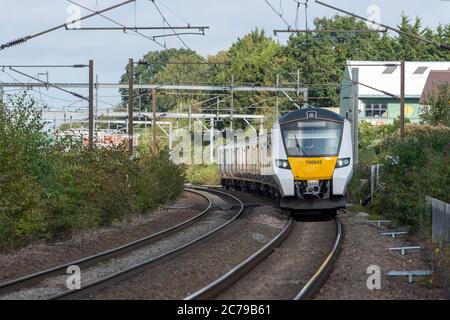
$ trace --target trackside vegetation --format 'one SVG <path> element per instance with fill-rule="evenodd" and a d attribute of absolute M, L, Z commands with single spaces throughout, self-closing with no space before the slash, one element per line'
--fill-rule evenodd
<path fill-rule="evenodd" d="M 184 179 L 184 168 L 176 165 L 170 161 L 168 153 L 164 150 L 154 157 L 147 152 L 137 153 L 131 160 L 123 146 L 107 149 L 88 150 L 78 142 L 65 138 L 56 138 L 45 131 L 40 112 L 34 108 L 34 101 L 22 93 L 5 104 L 0 104 L 0 249 L 4 250 L 16 246 L 20 246 L 36 240 L 52 241 L 70 236 L 73 231 L 101 227 L 129 218 L 134 215 L 147 213 L 161 204 L 178 196 L 183 189 Z"/>
<path fill-rule="evenodd" d="M 361 181 L 369 181 L 370 165 L 377 163 L 381 165 L 378 190 L 374 198 L 374 203 L 363 209 L 370 212 L 372 217 L 387 218 L 400 225 L 409 225 L 420 236 L 431 240 L 432 220 L 431 209 L 426 200 L 427 195 L 433 197 L 450 204 L 450 130 L 449 126 L 450 112 L 450 88 L 448 84 L 440 84 L 429 96 L 421 114 L 423 124 L 407 124 L 405 130 L 406 135 L 403 142 L 400 138 L 398 121 L 391 125 L 374 126 L 366 122 L 360 124 L 360 161 L 350 185 L 350 193 L 354 202 L 358 202 L 365 198 L 370 192 L 370 183 L 361 183 Z M 427 285 L 439 286 L 448 292 L 450 285 L 450 246 L 445 243 L 433 243 L 433 260 L 434 274 Z"/>
<path fill-rule="evenodd" d="M 422 113 L 422 124 L 407 124 L 404 141 L 400 140 L 398 120 L 392 125 L 374 126 L 366 122 L 360 124 L 360 162 L 356 170 L 350 189 L 353 201 L 358 202 L 368 195 L 370 191 L 370 183 L 361 183 L 361 180 L 369 181 L 370 169 L 370 164 L 381 164 L 379 191 L 375 197 L 373 205 L 368 209 L 375 214 L 381 214 L 401 224 L 409 225 L 427 237 L 431 235 L 431 218 L 425 196 L 430 196 L 450 204 L 450 130 L 448 123 L 450 112 L 449 85 L 442 85 L 437 87 L 430 97 Z"/>

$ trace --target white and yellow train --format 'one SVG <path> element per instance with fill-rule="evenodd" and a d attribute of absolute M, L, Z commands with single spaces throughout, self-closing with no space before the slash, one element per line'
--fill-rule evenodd
<path fill-rule="evenodd" d="M 259 133 L 242 139 L 237 138 L 218 149 L 218 163 L 222 185 L 227 188 L 232 188 L 263 192 L 279 199 L 280 207 L 299 211 L 316 212 L 333 211 L 345 207 L 347 188 L 353 172 L 353 161 L 351 127 L 348 121 L 334 112 L 318 108 L 305 108 L 288 113 L 279 119 L 274 125 L 270 133 L 266 134 Z"/>

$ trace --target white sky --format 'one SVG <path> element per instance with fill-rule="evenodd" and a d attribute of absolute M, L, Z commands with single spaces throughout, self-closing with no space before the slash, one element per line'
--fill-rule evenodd
<path fill-rule="evenodd" d="M 86 63 L 90 59 L 95 59 L 95 73 L 98 74 L 101 82 L 118 82 L 129 57 L 137 59 L 150 50 L 159 50 L 160 47 L 148 40 L 132 33 L 124 34 L 120 31 L 94 32 L 60 30 L 32 40 L 23 45 L 0 51 L 0 65 L 15 64 L 65 64 Z M 187 36 L 183 38 L 190 47 L 203 55 L 214 54 L 229 47 L 237 38 L 241 37 L 257 27 L 265 29 L 271 36 L 273 29 L 286 28 L 283 22 L 263 0 L 156 0 L 171 25 L 184 25 L 184 22 L 166 8 L 163 3 L 193 25 L 203 25 L 210 26 L 206 36 Z M 0 0 L 0 43 L 4 43 L 19 37 L 35 33 L 65 22 L 69 16 L 67 9 L 71 4 L 64 0 Z M 325 2 L 367 17 L 372 6 L 379 6 L 381 22 L 393 26 L 399 24 L 401 12 L 413 17 L 418 16 L 423 19 L 423 24 L 434 28 L 440 23 L 445 24 L 450 23 L 450 1 L 440 0 L 322 0 Z M 150 0 L 137 0 L 137 25 L 142 26 L 162 26 L 162 20 Z M 50 69 L 50 81 L 60 82 L 87 81 L 87 73 L 83 71 Z M 134 26 L 134 4 L 129 5 L 105 14 L 127 25 Z M 336 13 L 332 10 L 318 5 L 311 0 L 308 8 L 310 27 L 314 17 L 331 16 Z M 282 0 L 281 5 L 286 20 L 294 26 L 296 4 L 294 0 Z M 120 2 L 122 0 L 74 0 L 93 9 L 98 4 L 101 9 Z M 98 17 L 83 22 L 81 26 L 115 26 L 102 18 Z M 166 40 L 169 47 L 182 47 L 180 41 L 174 36 Z M 304 28 L 304 9 L 302 9 L 298 28 Z M 280 0 L 269 0 L 275 7 L 280 9 Z M 0 72 L 0 81 L 11 81 L 8 77 Z M 45 69 L 29 71 L 35 75 Z M 71 96 L 56 94 L 71 100 Z M 286 36 L 277 39 L 285 41 Z M 88 13 L 83 10 L 83 15 Z"/>

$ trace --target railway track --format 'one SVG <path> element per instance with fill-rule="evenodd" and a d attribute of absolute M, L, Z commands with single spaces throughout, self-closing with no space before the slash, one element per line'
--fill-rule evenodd
<path fill-rule="evenodd" d="M 70 298 L 82 295 L 91 290 L 95 290 L 115 283 L 123 280 L 149 267 L 162 262 L 184 252 L 206 240 L 225 227 L 237 219 L 242 213 L 244 209 L 243 203 L 236 197 L 218 190 L 209 190 L 191 187 L 193 188 L 185 188 L 185 191 L 200 195 L 208 201 L 208 206 L 202 212 L 190 219 L 157 233 L 144 238 L 113 249 L 99 253 L 95 255 L 67 263 L 20 278 L 0 284 L 0 299 L 19 293 L 22 290 L 33 290 L 38 291 L 46 287 L 41 283 L 60 277 L 67 277 L 66 271 L 69 266 L 75 265 L 84 269 L 114 258 L 124 255 L 154 243 L 164 238 L 172 235 L 191 226 L 202 219 L 212 210 L 213 203 L 206 193 L 218 195 L 222 198 L 228 198 L 229 202 L 237 204 L 238 208 L 231 218 L 224 223 L 184 244 L 134 265 L 87 283 L 77 290 L 67 290 L 53 294 L 48 293 L 44 295 L 43 299 L 59 299 Z M 33 299 L 37 298 L 32 295 Z"/>
<path fill-rule="evenodd" d="M 42 298 L 51 300 L 78 298 L 105 287 L 109 287 L 149 268 L 164 262 L 184 253 L 205 242 L 238 218 L 244 212 L 244 205 L 240 199 L 229 193 L 214 189 L 206 189 L 197 187 L 185 188 L 185 191 L 200 195 L 208 201 L 208 206 L 201 212 L 192 218 L 160 232 L 117 248 L 107 251 L 76 261 L 68 263 L 27 276 L 15 280 L 0 284 L 0 300 L 8 294 L 30 289 L 38 290 L 43 287 L 42 282 L 59 276 L 65 280 L 67 276 L 66 271 L 69 266 L 76 265 L 84 269 L 139 249 L 184 229 L 198 221 L 208 213 L 213 207 L 213 202 L 207 194 L 215 194 L 233 201 L 230 201 L 239 207 L 230 219 L 213 229 L 190 241 L 161 254 L 152 257 L 116 272 L 98 278 L 85 284 L 78 290 L 66 290 L 53 294 L 48 294 Z M 276 235 L 260 249 L 220 277 L 194 293 L 184 298 L 186 300 L 213 299 L 230 288 L 251 271 L 267 257 L 288 238 L 296 223 L 293 218 L 290 218 L 280 232 Z M 335 217 L 334 221 L 336 232 L 334 242 L 328 254 L 313 275 L 295 296 L 293 300 L 311 299 L 319 291 L 331 272 L 339 251 L 342 238 L 342 226 L 339 217 Z"/>
<path fill-rule="evenodd" d="M 263 260 L 266 258 L 287 239 L 296 222 L 291 218 L 281 232 L 262 248 L 251 256 L 246 259 L 240 264 L 222 276 L 196 292 L 184 298 L 184 300 L 197 300 L 212 299 L 228 289 L 245 276 Z M 338 255 L 343 235 L 342 223 L 337 215 L 333 219 L 335 224 L 336 232 L 335 238 L 332 246 L 328 254 L 314 274 L 306 283 L 292 300 L 300 300 L 311 299 L 315 296 L 326 281 L 332 270 Z"/>
<path fill-rule="evenodd" d="M 343 230 L 342 223 L 339 217 L 336 215 L 334 219 L 336 229 L 336 233 L 334 241 L 332 246 L 328 254 L 320 266 L 315 273 L 294 298 L 294 300 L 301 300 L 312 299 L 317 294 L 328 278 L 332 271 L 335 263 L 338 257 L 343 236 Z"/>

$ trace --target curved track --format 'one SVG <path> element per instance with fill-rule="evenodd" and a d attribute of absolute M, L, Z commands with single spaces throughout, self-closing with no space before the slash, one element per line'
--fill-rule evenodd
<path fill-rule="evenodd" d="M 240 264 L 225 274 L 221 277 L 195 293 L 183 299 L 185 300 L 208 299 L 213 298 L 231 286 L 250 271 L 264 259 L 274 250 L 281 245 L 281 244 L 289 235 L 294 225 L 294 221 L 291 217 L 281 232 L 263 247 Z"/>
<path fill-rule="evenodd" d="M 183 299 L 188 300 L 197 300 L 210 299 L 215 297 L 229 288 L 247 274 L 263 260 L 271 254 L 276 248 L 280 246 L 289 235 L 293 228 L 295 223 L 291 218 L 283 229 L 276 237 L 257 252 L 218 279 L 196 292 Z M 342 224 L 339 217 L 335 215 L 334 219 L 336 230 L 336 235 L 331 250 L 320 266 L 314 274 L 294 298 L 294 300 L 312 299 L 326 281 L 332 270 L 338 255 L 342 239 Z"/>
<path fill-rule="evenodd" d="M 26 276 L 0 284 L 0 294 L 4 295 L 15 292 L 23 288 L 31 288 L 45 279 L 54 277 L 63 274 L 67 276 L 66 271 L 69 266 L 75 265 L 86 268 L 86 267 L 133 251 L 179 231 L 191 225 L 207 214 L 212 209 L 212 201 L 203 193 L 215 193 L 230 198 L 238 204 L 239 208 L 236 214 L 228 221 L 217 228 L 179 247 L 127 269 L 121 271 L 87 284 L 78 290 L 69 290 L 57 295 L 51 297 L 48 299 L 57 299 L 66 298 L 82 294 L 87 290 L 91 290 L 111 284 L 124 279 L 140 271 L 144 268 L 179 254 L 187 250 L 202 241 L 207 239 L 236 219 L 242 214 L 244 207 L 242 202 L 237 198 L 221 191 L 198 188 L 185 188 L 185 191 L 197 194 L 204 198 L 208 201 L 208 206 L 202 212 L 190 219 L 157 233 L 131 243 L 78 260 L 67 263 Z"/>
<path fill-rule="evenodd" d="M 324 284 L 330 275 L 334 267 L 334 265 L 338 257 L 343 237 L 343 230 L 342 223 L 339 217 L 335 215 L 334 219 L 336 228 L 336 234 L 334 242 L 332 247 L 329 253 L 315 273 L 307 283 L 303 287 L 299 293 L 294 297 L 294 300 L 302 300 L 313 299 L 320 289 Z"/>

